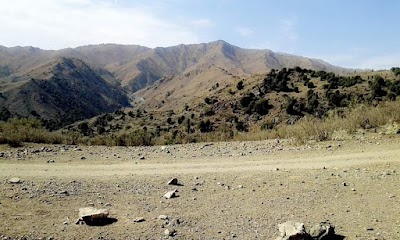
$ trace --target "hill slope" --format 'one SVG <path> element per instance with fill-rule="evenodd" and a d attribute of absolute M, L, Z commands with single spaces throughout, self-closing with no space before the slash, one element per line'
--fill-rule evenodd
<path fill-rule="evenodd" d="M 3 112 L 5 111 L 12 115 L 25 117 L 32 116 L 38 117 L 48 124 L 48 127 L 53 128 L 98 115 L 102 113 L 114 111 L 122 107 L 129 106 L 128 100 L 124 92 L 119 88 L 108 83 L 98 75 L 87 65 L 79 59 L 59 58 L 58 59 L 33 70 L 27 74 L 19 78 L 17 83 L 2 89 L 0 104 L 3 108 Z"/>
<path fill-rule="evenodd" d="M 86 121 L 89 131 L 82 132 L 78 124 L 71 125 L 65 130 L 79 132 L 87 136 L 92 136 L 93 144 L 126 145 L 136 145 L 157 143 L 161 144 L 182 143 L 201 141 L 231 140 L 238 136 L 242 136 L 249 132 L 247 136 L 261 134 L 277 134 L 281 137 L 287 137 L 289 133 L 286 127 L 294 125 L 300 120 L 309 121 L 311 125 L 322 128 L 324 130 L 313 129 L 319 134 L 317 138 L 329 138 L 335 128 L 348 128 L 350 132 L 358 128 L 371 129 L 399 119 L 398 102 L 393 101 L 400 96 L 400 77 L 392 73 L 384 73 L 385 78 L 375 73 L 362 76 L 357 75 L 341 76 L 330 72 L 309 70 L 297 67 L 288 69 L 272 70 L 268 73 L 256 75 L 240 80 L 233 86 L 227 87 L 221 84 L 212 86 L 203 96 L 195 99 L 188 92 L 187 99 L 193 99 L 187 102 L 172 98 L 174 93 L 167 94 L 161 102 L 153 101 L 145 101 L 134 110 L 118 111 L 112 114 L 105 114 Z M 174 80 L 166 77 L 155 86 L 155 90 L 147 90 L 143 94 L 151 94 Z M 332 123 L 326 131 L 322 127 Z M 301 129 L 305 126 L 296 125 Z M 326 118 L 329 123 L 325 123 Z"/>

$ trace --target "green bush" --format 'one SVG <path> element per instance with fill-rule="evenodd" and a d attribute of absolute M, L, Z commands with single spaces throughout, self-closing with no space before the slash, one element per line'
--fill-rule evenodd
<path fill-rule="evenodd" d="M 260 99 L 255 103 L 253 107 L 253 111 L 261 115 L 265 115 L 268 114 L 269 110 L 273 106 L 269 105 L 269 104 L 268 100 L 264 99 Z"/>
<path fill-rule="evenodd" d="M 239 91 L 243 89 L 244 88 L 244 84 L 242 80 L 238 82 L 236 86 Z"/>

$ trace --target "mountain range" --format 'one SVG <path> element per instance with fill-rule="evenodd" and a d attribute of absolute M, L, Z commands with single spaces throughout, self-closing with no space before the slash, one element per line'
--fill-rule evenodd
<path fill-rule="evenodd" d="M 57 128 L 73 122 L 134 105 L 137 101 L 146 105 L 148 109 L 157 109 L 166 110 L 181 107 L 186 103 L 201 98 L 216 85 L 228 88 L 247 77 L 252 75 L 266 73 L 272 69 L 293 68 L 297 66 L 303 68 L 328 71 L 340 74 L 354 70 L 337 67 L 321 60 L 264 50 L 246 49 L 234 46 L 224 41 L 217 41 L 208 43 L 151 48 L 135 45 L 121 45 L 111 44 L 93 45 L 57 50 L 44 50 L 32 47 L 0 47 L 0 118 L 4 120 L 10 116 L 28 117 L 33 116 L 48 122 L 51 128 Z"/>

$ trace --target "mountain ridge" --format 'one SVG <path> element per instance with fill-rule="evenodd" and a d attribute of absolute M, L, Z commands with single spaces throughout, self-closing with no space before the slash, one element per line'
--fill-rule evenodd
<path fill-rule="evenodd" d="M 136 91 L 150 84 L 164 76 L 182 74 L 192 66 L 201 67 L 206 63 L 214 62 L 218 62 L 222 64 L 227 64 L 231 67 L 241 68 L 244 74 L 253 74 L 266 72 L 272 69 L 279 69 L 283 67 L 293 67 L 297 66 L 317 70 L 327 70 L 339 73 L 348 71 L 347 69 L 331 65 L 319 59 L 307 58 L 289 54 L 276 53 L 268 49 L 247 49 L 238 47 L 221 40 L 209 43 L 191 44 L 186 45 L 182 44 L 175 46 L 150 48 L 138 45 L 104 44 L 83 46 L 75 48 L 67 48 L 59 50 L 43 50 L 39 48 L 31 47 L 10 47 L 12 48 L 1 47 L 0 66 L 9 65 L 14 73 L 33 68 L 38 67 L 44 62 L 60 56 L 78 58 L 86 62 L 90 65 L 103 68 L 113 73 L 120 82 L 123 87 L 132 91 Z"/>
<path fill-rule="evenodd" d="M 142 104 L 150 109 L 171 110 L 181 108 L 187 103 L 195 101 L 201 101 L 207 93 L 216 89 L 230 91 L 240 81 L 257 74 L 264 74 L 272 69 L 276 69 L 300 67 L 317 71 L 321 70 L 339 73 L 346 73 L 354 70 L 337 67 L 318 59 L 307 58 L 289 54 L 276 53 L 270 50 L 247 49 L 232 45 L 222 40 L 206 43 L 150 48 L 137 45 L 104 44 L 83 46 L 75 48 L 67 48 L 59 50 L 44 50 L 33 47 L 16 47 L 8 48 L 0 46 L 0 91 L 8 100 L 0 100 L 0 107 L 14 113 L 18 116 L 30 116 L 32 112 L 48 120 L 68 119 L 68 123 L 98 114 L 114 111 L 118 108 L 129 106 L 128 100 L 140 99 Z M 77 101 L 73 103 L 83 112 L 75 113 L 76 117 L 69 118 L 70 110 L 69 103 L 63 100 L 72 98 L 87 101 L 89 105 L 82 104 Z M 71 80 L 83 86 L 80 90 L 72 87 L 68 90 L 62 88 L 62 84 L 57 84 L 57 76 L 64 80 L 63 84 L 71 84 Z M 45 96 L 49 102 L 39 102 L 34 99 L 27 99 L 23 92 L 27 92 L 33 96 Z M 93 99 L 85 98 L 92 95 Z M 90 104 L 96 107 L 90 109 Z"/>

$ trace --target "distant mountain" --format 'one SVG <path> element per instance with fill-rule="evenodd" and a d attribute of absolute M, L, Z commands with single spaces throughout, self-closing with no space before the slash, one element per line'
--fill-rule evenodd
<path fill-rule="evenodd" d="M 297 66 L 310 69 L 331 71 L 337 73 L 346 72 L 347 69 L 334 66 L 320 60 L 273 52 L 269 50 L 259 50 L 239 48 L 223 41 L 217 41 L 208 43 L 188 45 L 181 45 L 170 47 L 153 49 L 141 46 L 108 44 L 84 46 L 73 49 L 69 48 L 56 51 L 50 50 L 43 50 L 31 47 L 14 47 L 10 48 L 0 47 L 0 78 L 12 78 L 42 65 L 57 57 L 71 57 L 80 59 L 95 68 L 102 68 L 110 72 L 121 84 L 125 88 L 133 92 L 143 88 L 166 76 L 186 74 L 194 69 L 200 70 L 215 66 L 224 69 L 237 75 L 248 75 L 267 72 L 271 69 L 280 69 L 284 67 L 288 68 Z"/>
<path fill-rule="evenodd" d="M 129 106 L 129 102 L 124 91 L 120 88 L 112 85 L 108 83 L 87 65 L 81 60 L 74 58 L 59 58 L 54 61 L 50 62 L 28 72 L 24 75 L 19 77 L 15 83 L 6 85 L 1 91 L 0 106 L 2 106 L 2 114 L 8 114 L 25 117 L 32 116 L 37 117 L 47 123 L 49 128 L 57 128 L 66 124 L 98 115 L 102 113 L 114 111 L 123 107 Z"/>
<path fill-rule="evenodd" d="M 132 92 L 145 102 L 146 107 L 166 110 L 184 107 L 185 103 L 201 99 L 212 89 L 217 85 L 228 89 L 240 80 L 255 74 L 263 74 L 273 69 L 292 68 L 297 66 L 314 70 L 322 70 L 338 73 L 345 73 L 351 70 L 334 66 L 321 60 L 302 57 L 281 53 L 275 53 L 269 50 L 242 49 L 223 41 L 189 45 L 181 45 L 163 48 L 159 47 L 153 49 L 135 45 L 122 45 L 110 44 L 94 45 L 58 50 L 43 50 L 32 47 L 16 47 L 8 48 L 0 46 L 0 91 L 3 97 L 0 101 L 0 106 L 17 115 L 25 116 L 36 114 L 45 119 L 70 122 L 102 113 L 112 111 L 120 107 L 129 105 L 127 96 L 132 97 Z"/>

